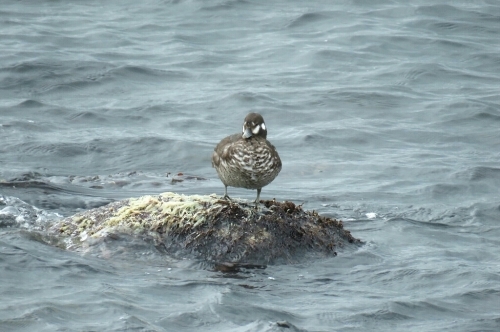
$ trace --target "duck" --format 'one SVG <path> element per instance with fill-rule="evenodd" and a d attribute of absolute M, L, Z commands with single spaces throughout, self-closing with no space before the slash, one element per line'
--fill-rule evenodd
<path fill-rule="evenodd" d="M 257 205 L 260 201 L 260 196 L 262 188 L 271 183 L 277 176 L 282 168 L 282 162 L 276 149 L 267 139 L 267 128 L 261 114 L 251 112 L 244 118 L 242 133 L 237 133 L 226 137 L 217 144 L 212 155 L 212 165 L 216 170 L 219 178 L 225 186 L 224 195 L 224 199 L 230 199 L 227 193 L 227 186 L 257 190 L 257 195 L 255 201 Z"/>

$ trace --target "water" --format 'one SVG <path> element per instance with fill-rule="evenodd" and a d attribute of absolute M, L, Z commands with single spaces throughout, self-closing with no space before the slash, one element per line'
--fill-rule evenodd
<path fill-rule="evenodd" d="M 496 331 L 500 330 L 500 51 L 500 6 L 497 1 L 368 1 L 145 1 L 139 2 L 66 1 L 6 2 L 0 8 L 0 264 L 0 331 L 364 331 L 369 330 L 442 331 Z M 115 251 L 83 256 L 44 244 L 39 232 L 51 220 L 123 198 L 170 191 L 189 194 L 224 193 L 210 162 L 211 151 L 220 139 L 240 130 L 244 116 L 251 111 L 263 113 L 272 143 L 277 147 L 284 165 L 280 176 L 262 192 L 263 199 L 291 200 L 326 215 L 343 219 L 346 228 L 365 242 L 364 246 L 340 248 L 337 257 L 312 259 L 308 262 L 223 273 L 208 269 L 203 262 L 172 259 L 137 238 L 119 242 Z M 229 187 L 229 194 L 252 199 L 256 192 Z"/>

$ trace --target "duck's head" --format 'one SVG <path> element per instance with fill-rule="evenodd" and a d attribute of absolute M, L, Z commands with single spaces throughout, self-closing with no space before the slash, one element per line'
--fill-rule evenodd
<path fill-rule="evenodd" d="M 263 118 L 260 114 L 256 113 L 249 113 L 246 117 L 243 124 L 242 135 L 243 138 L 247 139 L 253 136 L 258 136 L 263 137 L 265 140 L 267 136 L 267 129 Z"/>

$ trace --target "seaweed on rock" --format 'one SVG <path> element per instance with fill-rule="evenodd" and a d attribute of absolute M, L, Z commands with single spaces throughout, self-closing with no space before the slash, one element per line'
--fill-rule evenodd
<path fill-rule="evenodd" d="M 161 247 L 168 253 L 177 257 L 201 258 L 210 262 L 247 263 L 265 264 L 273 262 L 295 262 L 307 252 L 318 252 L 332 255 L 336 254 L 335 249 L 347 243 L 360 242 L 344 229 L 341 221 L 321 216 L 316 212 L 304 211 L 301 206 L 290 202 L 279 202 L 274 200 L 262 201 L 258 208 L 244 200 L 225 200 L 213 195 L 205 196 L 164 193 L 156 196 L 146 196 L 119 201 L 60 220 L 50 228 L 50 233 L 57 236 L 66 236 L 65 247 L 70 250 L 85 251 L 103 239 L 111 239 L 117 234 L 140 235 L 153 241 L 157 247 Z"/>

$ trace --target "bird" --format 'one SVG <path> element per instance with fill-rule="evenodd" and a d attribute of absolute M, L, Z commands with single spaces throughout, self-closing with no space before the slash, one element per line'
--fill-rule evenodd
<path fill-rule="evenodd" d="M 257 190 L 257 196 L 255 200 L 256 206 L 260 201 L 260 195 L 262 188 L 272 182 L 277 176 L 281 170 L 282 166 L 282 162 L 276 149 L 267 139 L 267 129 L 263 117 L 257 113 L 250 113 L 245 117 L 243 125 L 242 133 L 237 133 L 224 138 L 217 144 L 212 155 L 212 165 L 216 170 L 220 179 L 225 186 L 224 195 L 224 199 L 230 199 L 227 193 L 227 186 Z"/>

